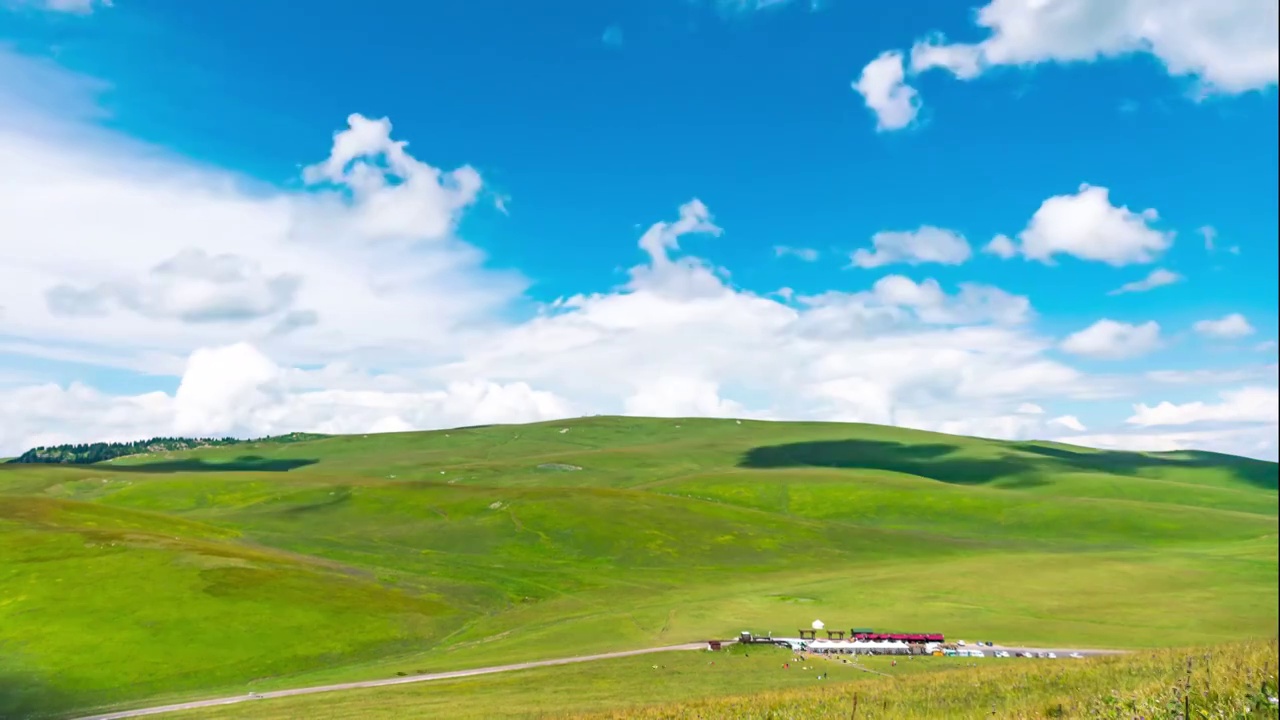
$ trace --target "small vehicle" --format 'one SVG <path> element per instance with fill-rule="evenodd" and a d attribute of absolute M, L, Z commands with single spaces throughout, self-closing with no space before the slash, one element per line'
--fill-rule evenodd
<path fill-rule="evenodd" d="M 1050 659 L 1056 659 L 1057 655 L 1052 652 L 1048 652 L 1050 653 L 1047 653 L 1046 657 Z"/>
<path fill-rule="evenodd" d="M 966 642 L 963 640 L 957 640 L 956 643 L 957 646 L 961 646 L 962 647 L 966 645 Z"/>
<path fill-rule="evenodd" d="M 1069 657 L 1072 658 L 1077 659 L 1081 659 L 1085 656 L 1077 652 L 1072 652 L 1074 653 L 1070 653 Z"/>

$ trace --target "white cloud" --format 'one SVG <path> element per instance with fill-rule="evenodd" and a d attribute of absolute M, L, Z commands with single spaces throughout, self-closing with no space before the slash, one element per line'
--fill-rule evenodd
<path fill-rule="evenodd" d="M 1134 413 L 1125 421 L 1130 424 L 1143 427 L 1160 426 L 1179 426 L 1206 423 L 1277 423 L 1280 410 L 1280 398 L 1275 387 L 1251 386 L 1221 393 L 1217 403 L 1206 403 L 1198 401 L 1182 404 L 1174 404 L 1166 401 L 1154 406 L 1139 404 L 1134 406 Z"/>
<path fill-rule="evenodd" d="M 1000 66 L 1024 66 L 1047 62 L 1087 62 L 1136 54 L 1150 54 L 1161 61 L 1169 75 L 1195 78 L 1206 92 L 1237 93 L 1267 87 L 1277 82 L 1279 12 L 1274 0 L 1224 0 L 1217 2 L 1189 0 L 993 0 L 976 12 L 976 23 L 989 34 L 977 44 L 947 44 L 939 35 L 918 43 L 919 53 L 913 51 L 913 68 L 918 71 L 941 66 L 962 79 L 972 78 L 985 69 Z"/>
<path fill-rule="evenodd" d="M 851 256 L 852 265 L 863 268 L 874 268 L 897 263 L 916 265 L 927 263 L 935 263 L 947 265 L 960 265 L 971 257 L 971 248 L 963 236 L 951 230 L 925 225 L 914 231 L 877 233 L 872 237 L 873 250 L 858 249 Z"/>
<path fill-rule="evenodd" d="M 1173 233 L 1156 230 L 1149 225 L 1158 219 L 1158 214 L 1153 208 L 1134 213 L 1126 206 L 1112 206 L 1107 188 L 1082 184 L 1076 194 L 1054 196 L 1044 201 L 1019 236 L 1020 243 L 1015 246 L 1012 240 L 1000 235 L 987 246 L 987 251 L 1008 258 L 1019 252 L 1028 259 L 1052 264 L 1056 255 L 1069 255 L 1084 260 L 1101 262 L 1114 266 L 1152 262 L 1173 243 Z"/>
<path fill-rule="evenodd" d="M 680 376 L 663 376 L 653 382 L 641 387 L 624 401 L 625 412 L 630 415 L 657 417 L 743 417 L 747 414 L 740 404 L 720 397 L 718 386 L 715 382 Z"/>
<path fill-rule="evenodd" d="M 776 257 L 795 257 L 806 262 L 813 262 L 818 259 L 820 254 L 816 249 L 804 247 L 798 247 L 783 245 L 774 246 L 774 252 Z"/>
<path fill-rule="evenodd" d="M 1255 330 L 1243 315 L 1236 313 L 1232 313 L 1221 318 L 1198 321 L 1192 327 L 1197 333 L 1210 337 L 1226 339 L 1236 339 L 1253 334 Z"/>
<path fill-rule="evenodd" d="M 354 115 L 348 128 L 335 136 L 331 158 L 305 171 L 320 187 L 290 192 L 257 187 L 239 177 L 191 165 L 95 130 L 45 121 L 0 128 L 0 212 L 9 241 L 0 246 L 0 265 L 9 270 L 0 286 L 0 332 L 41 345 L 73 342 L 84 348 L 128 348 L 135 356 L 166 355 L 178 363 L 196 348 L 250 340 L 289 362 L 324 363 L 354 353 L 380 357 L 386 364 L 452 354 L 449 330 L 483 326 L 495 311 L 518 299 L 525 284 L 517 274 L 483 269 L 484 255 L 453 237 L 454 224 L 477 195 L 482 180 L 470 167 L 442 172 L 407 155 L 404 144 L 390 140 L 390 123 Z"/>
<path fill-rule="evenodd" d="M 1020 414 L 1037 415 L 1043 414 L 1045 412 L 1043 408 L 1033 403 L 1021 403 L 1015 411 Z"/>
<path fill-rule="evenodd" d="M 1140 54 L 1151 55 L 1161 62 L 1169 76 L 1193 78 L 1199 98 L 1214 94 L 1234 94 L 1271 87 L 1277 83 L 1280 40 L 1280 12 L 1274 0 L 991 0 L 975 12 L 975 21 L 987 36 L 975 43 L 951 43 L 936 31 L 915 42 L 911 50 L 911 73 L 916 74 L 940 67 L 961 80 L 971 80 L 998 66 L 1030 67 L 1042 63 L 1091 62 Z M 885 80 L 877 87 L 901 89 L 905 98 L 890 102 L 885 90 L 877 104 L 867 103 L 881 118 L 879 130 L 894 130 L 907 126 L 920 110 L 921 99 L 889 61 L 876 71 Z M 901 71 L 902 53 L 889 50 L 876 59 L 895 58 Z"/>
<path fill-rule="evenodd" d="M 1273 364 L 1229 369 L 1156 370 L 1146 372 L 1144 376 L 1148 379 L 1163 384 L 1188 385 L 1204 386 L 1217 384 L 1234 383 L 1264 379 L 1269 379 L 1274 383 L 1280 381 L 1277 375 L 1278 365 Z"/>
<path fill-rule="evenodd" d="M 705 204 L 691 199 L 669 221 L 652 224 L 632 249 L 639 260 L 620 286 L 584 292 L 541 306 L 523 295 L 526 284 L 517 274 L 489 269 L 484 254 L 455 234 L 462 213 L 490 210 L 475 202 L 486 186 L 473 168 L 434 169 L 392 136 L 390 122 L 355 115 L 333 139 L 330 156 L 306 170 L 307 187 L 286 190 L 187 162 L 79 122 L 86 113 L 61 114 L 27 103 L 22 114 L 0 119 L 0 210 L 7 242 L 0 244 L 0 453 L 56 442 L 123 439 L 178 433 L 375 432 L 624 412 L 886 422 L 927 429 L 1008 438 L 1045 437 L 1058 429 L 1029 408 L 1115 396 L 1114 383 L 1086 375 L 1052 356 L 1053 342 L 1033 331 L 1031 301 L 993 286 L 891 276 L 841 292 L 756 293 L 731 285 L 728 274 L 685 248 L 722 232 Z M 176 392 L 109 393 L 82 383 L 55 385 L 5 367 L 12 355 L 180 377 Z M 50 309 L 48 294 L 58 286 L 71 289 L 73 302 Z M 88 308 L 108 318 L 64 312 Z"/>
<path fill-rule="evenodd" d="M 1177 283 L 1185 279 L 1180 274 L 1161 268 L 1155 268 L 1146 277 L 1140 280 L 1127 283 L 1107 294 L 1112 295 L 1139 292 L 1145 292 L 1160 287 Z"/>
<path fill-rule="evenodd" d="M 600 411 L 828 419 L 865 418 L 938 428 L 959 418 L 975 431 L 1028 433 L 1032 427 L 1000 420 L 1025 401 L 1093 392 L 1078 371 L 1043 356 L 1050 344 L 1021 326 L 1032 316 L 1029 300 L 986 285 L 963 284 L 950 294 L 935 281 L 889 276 L 863 290 L 774 299 L 731 287 L 720 270 L 681 250 L 688 238 L 722 233 L 703 202 L 685 202 L 673 221 L 654 223 L 637 241 L 644 258 L 621 288 L 563 298 L 522 323 L 501 318 L 506 303 L 519 299 L 519 279 L 480 268 L 480 254 L 453 236 L 453 224 L 475 196 L 480 178 L 472 171 L 438 172 L 408 154 L 385 122 L 356 117 L 334 140 L 330 159 L 309 167 L 307 179 L 340 185 L 287 193 L 144 152 L 96 135 L 59 143 L 29 132 L 0 134 L 0 157 L 7 161 L 0 210 L 22 242 L 0 248 L 10 280 L 0 285 L 0 304 L 16 310 L 0 316 L 1 350 L 182 375 L 178 392 L 115 397 L 84 386 L 25 385 L 0 391 L 0 449 L 17 452 L 33 444 L 190 432 L 256 434 L 290 431 L 359 432 L 540 419 Z M 50 312 L 45 293 L 59 285 L 100 294 L 111 321 Z M 315 323 L 288 335 L 271 332 L 292 313 L 313 309 Z M 209 315 L 209 308 L 232 309 L 236 322 L 190 322 Z M 297 279 L 292 294 L 263 291 L 282 275 Z M 199 293 L 177 287 L 195 281 Z"/>
<path fill-rule="evenodd" d="M 889 131 L 902 129 L 913 123 L 919 111 L 920 103 L 917 91 L 905 82 L 904 56 L 901 52 L 889 51 L 883 53 L 864 67 L 858 80 L 853 83 L 853 89 L 862 96 L 867 107 L 877 116 L 877 131 Z"/>
<path fill-rule="evenodd" d="M 984 252 L 995 255 L 1004 259 L 1009 259 L 1017 255 L 1018 251 L 1018 247 L 1015 241 L 1006 235 L 1002 234 L 997 234 L 984 248 Z"/>
<path fill-rule="evenodd" d="M 152 268 L 144 279 L 128 278 L 102 283 L 85 290 L 64 284 L 55 286 L 45 294 L 51 312 L 59 315 L 101 317 L 111 314 L 114 305 L 147 317 L 173 319 L 189 322 L 246 321 L 280 313 L 291 307 L 300 281 L 298 277 L 287 273 L 268 276 L 252 261 L 230 254 L 211 256 L 199 249 L 187 248 Z"/>
<path fill-rule="evenodd" d="M 934 68 L 944 68 L 960 79 L 967 80 L 977 77 L 983 70 L 980 48 L 974 45 L 948 44 L 939 33 L 929 38 L 916 42 L 911 49 L 911 72 L 918 73 Z"/>
<path fill-rule="evenodd" d="M 1052 439 L 1076 445 L 1116 450 L 1162 452 L 1186 450 L 1205 450 L 1272 460 L 1277 458 L 1277 436 L 1280 432 L 1280 426 L 1260 424 L 1242 428 L 1171 431 L 1161 432 L 1124 432 L 1078 435 Z"/>
<path fill-rule="evenodd" d="M 1064 352 L 1099 359 L 1117 360 L 1137 357 L 1149 353 L 1160 346 L 1160 329 L 1158 324 L 1152 321 L 1137 325 L 1129 324 L 1108 319 L 1101 319 L 1090 326 L 1067 337 L 1060 346 Z"/>
<path fill-rule="evenodd" d="M 260 436 L 301 430 L 325 433 L 369 433 L 505 422 L 529 422 L 570 417 L 581 413 L 570 404 L 549 392 L 535 390 L 524 383 L 456 382 L 434 391 L 307 389 L 295 372 L 280 367 L 250 345 L 202 349 L 192 354 L 179 388 L 173 395 L 157 392 L 134 396 L 109 396 L 81 384 L 28 386 L 0 393 L 0 450 L 17 452 L 20 448 L 89 440 L 122 441 L 166 434 Z"/>
<path fill-rule="evenodd" d="M 1072 415 L 1065 415 L 1053 419 L 1047 422 L 1051 426 L 1059 426 L 1075 432 L 1084 432 L 1088 430 L 1079 419 Z"/>

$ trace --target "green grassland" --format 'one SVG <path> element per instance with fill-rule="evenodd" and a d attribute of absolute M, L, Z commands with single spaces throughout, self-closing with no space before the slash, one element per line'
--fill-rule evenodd
<path fill-rule="evenodd" d="M 735 646 L 730 652 L 679 652 L 657 656 L 620 658 L 579 665 L 540 668 L 492 676 L 266 700 L 174 713 L 171 720 L 341 720 L 356 717 L 366 720 L 451 717 L 460 719 L 573 717 L 582 720 L 629 718 L 642 720 L 854 718 L 897 720 L 948 718 L 1042 718 L 1046 717 L 1182 719 L 1188 704 L 1196 718 L 1276 718 L 1276 712 L 1267 699 L 1276 693 L 1277 646 L 1274 639 L 1083 660 L 972 660 L 960 658 L 918 658 L 891 663 L 889 658 L 826 659 L 816 657 L 797 662 L 783 649 Z"/>
<path fill-rule="evenodd" d="M 818 616 L 831 625 L 946 632 L 949 636 L 1084 647 L 1172 647 L 1275 634 L 1277 610 L 1277 465 L 1208 453 L 1118 454 L 1044 443 L 1004 443 L 867 425 L 601 417 L 540 424 L 258 443 L 123 458 L 87 466 L 0 465 L 0 716 L 67 716 L 88 710 L 394 675 L 398 672 L 448 670 L 731 636 L 744 629 L 788 635 Z"/>

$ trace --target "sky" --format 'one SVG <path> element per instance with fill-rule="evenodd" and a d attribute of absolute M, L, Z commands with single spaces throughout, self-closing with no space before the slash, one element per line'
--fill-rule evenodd
<path fill-rule="evenodd" d="M 294 431 L 369 433 L 612 414 L 870 422 L 991 438 L 1055 440 L 1089 447 L 1150 450 L 1198 449 L 1277 459 L 1277 4 L 1272 0 L 922 0 L 889 4 L 834 0 L 466 0 L 286 3 L 282 0 L 0 0 L 0 457 L 40 445 L 178 435 L 260 436 Z"/>

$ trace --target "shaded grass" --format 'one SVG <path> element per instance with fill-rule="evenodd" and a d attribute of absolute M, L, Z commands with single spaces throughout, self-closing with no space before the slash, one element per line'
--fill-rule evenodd
<path fill-rule="evenodd" d="M 1209 469 L 1253 486 L 1265 489 L 1276 489 L 1278 477 L 1274 463 L 1204 452 L 1142 453 L 1096 450 L 1049 443 L 1008 443 L 1003 445 L 948 442 L 918 442 L 872 439 L 844 439 L 759 446 L 746 451 L 739 461 L 739 466 L 760 469 L 803 467 L 859 468 L 884 470 L 933 479 L 941 482 L 964 485 L 985 484 L 1023 475 L 1026 482 L 1047 470 L 1089 472 L 1126 476 L 1167 469 Z"/>

